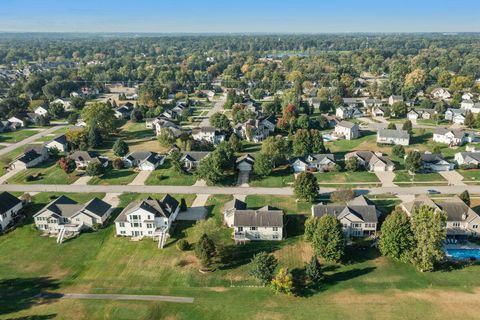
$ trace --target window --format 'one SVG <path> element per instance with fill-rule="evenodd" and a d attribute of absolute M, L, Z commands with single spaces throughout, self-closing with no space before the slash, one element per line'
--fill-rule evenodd
<path fill-rule="evenodd" d="M 126 232 L 122 230 L 121 232 L 120 230 L 120 234 L 125 235 L 126 233 Z"/>
<path fill-rule="evenodd" d="M 240 232 L 243 232 L 243 227 L 238 227 L 238 231 Z"/>
<path fill-rule="evenodd" d="M 274 239 L 279 239 L 279 236 L 275 234 L 271 237 Z"/>
<path fill-rule="evenodd" d="M 453 227 L 460 227 L 460 223 L 458 222 L 453 222 Z"/>
<path fill-rule="evenodd" d="M 147 224 L 147 228 L 153 228 L 153 224 L 149 223 Z"/>
<path fill-rule="evenodd" d="M 252 231 L 256 231 L 257 229 L 257 227 L 250 227 L 251 232 Z"/>
<path fill-rule="evenodd" d="M 133 223 L 133 227 L 137 227 L 141 228 L 142 226 L 142 224 L 140 223 Z"/>
<path fill-rule="evenodd" d="M 120 222 L 119 225 L 119 227 L 124 228 L 125 227 L 125 223 L 124 222 Z"/>
<path fill-rule="evenodd" d="M 254 235 L 255 240 L 256 239 L 260 239 L 260 233 L 259 235 L 258 233 Z"/>
<path fill-rule="evenodd" d="M 80 218 L 76 218 L 76 221 L 79 222 L 80 220 Z"/>
<path fill-rule="evenodd" d="M 278 231 L 278 227 L 273 227 L 272 230 L 274 231 Z"/>
<path fill-rule="evenodd" d="M 154 233 L 152 231 L 148 231 L 148 234 L 152 235 L 150 234 Z"/>
<path fill-rule="evenodd" d="M 478 225 L 473 225 L 472 228 L 474 229 L 478 229 Z"/>

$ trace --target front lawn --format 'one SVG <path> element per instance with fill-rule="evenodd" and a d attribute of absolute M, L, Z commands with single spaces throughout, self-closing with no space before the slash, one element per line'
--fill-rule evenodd
<path fill-rule="evenodd" d="M 394 183 L 401 182 L 399 183 L 414 184 L 417 182 L 421 185 L 426 185 L 426 183 L 431 182 L 442 184 L 446 184 L 447 180 L 438 173 L 435 172 L 431 173 L 417 173 L 414 175 L 410 175 L 408 171 L 404 170 L 395 171 L 395 177 L 393 181 Z"/>
<path fill-rule="evenodd" d="M 107 168 L 105 173 L 103 175 L 96 177 L 92 177 L 88 182 L 89 185 L 126 185 L 133 181 L 138 174 L 139 173 L 130 168 L 117 170 L 111 168 Z"/>
<path fill-rule="evenodd" d="M 0 133 L 0 142 L 5 143 L 15 143 L 23 140 L 40 132 L 41 131 L 25 129 L 19 129 L 21 130 L 10 132 Z"/>
<path fill-rule="evenodd" d="M 478 169 L 471 169 L 467 170 L 457 170 L 464 178 L 463 182 L 468 182 L 473 184 L 477 184 L 480 183 L 480 170 Z"/>
<path fill-rule="evenodd" d="M 33 168 L 29 168 L 20 172 L 9 179 L 7 183 L 14 184 L 71 184 L 77 180 L 78 180 L 80 176 L 78 172 L 74 172 L 70 174 L 65 173 L 59 166 L 55 161 L 49 160 Z M 38 176 L 31 181 L 27 181 L 29 176 Z"/>
<path fill-rule="evenodd" d="M 289 165 L 285 165 L 277 168 L 273 170 L 269 176 L 261 178 L 259 177 L 255 177 L 252 172 L 251 177 L 249 184 L 250 186 L 255 187 L 285 187 L 291 185 L 294 181 L 294 175 L 292 170 Z"/>
<path fill-rule="evenodd" d="M 170 159 L 166 159 L 163 165 L 158 168 L 152 172 L 145 182 L 145 185 L 170 185 L 185 186 L 189 186 L 193 185 L 196 181 L 195 175 L 181 172 L 178 172 L 172 167 Z"/>
<path fill-rule="evenodd" d="M 320 185 L 332 185 L 339 184 L 337 185 L 345 184 L 347 187 L 351 185 L 364 185 L 362 186 L 371 185 L 375 185 L 381 183 L 377 177 L 374 173 L 365 171 L 359 171 L 355 172 L 320 172 L 314 173 Z"/>

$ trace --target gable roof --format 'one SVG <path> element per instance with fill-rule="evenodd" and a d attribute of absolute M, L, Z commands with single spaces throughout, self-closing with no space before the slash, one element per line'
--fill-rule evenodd
<path fill-rule="evenodd" d="M 8 192 L 3 192 L 1 193 L 0 194 L 0 214 L 6 212 L 14 207 L 20 203 L 22 201 Z"/>
<path fill-rule="evenodd" d="M 357 126 L 356 124 L 348 121 L 343 120 L 336 125 L 339 126 L 351 129 Z"/>
<path fill-rule="evenodd" d="M 233 226 L 243 226 L 266 227 L 283 227 L 283 220 L 284 214 L 282 210 L 273 210 L 269 207 L 264 207 L 257 210 L 235 210 L 233 218 Z"/>
<path fill-rule="evenodd" d="M 184 161 L 186 160 L 191 161 L 199 161 L 201 160 L 210 154 L 210 152 L 208 151 L 194 151 L 190 152 L 184 152 L 181 159 L 179 160 Z"/>
<path fill-rule="evenodd" d="M 387 129 L 381 129 L 379 130 L 378 131 L 378 136 L 381 137 L 387 138 L 404 139 L 409 139 L 410 137 L 409 133 L 405 130 Z"/>
<path fill-rule="evenodd" d="M 179 206 L 179 202 L 174 198 L 168 194 L 160 200 L 149 198 L 142 200 L 130 203 L 119 215 L 114 222 L 123 222 L 128 221 L 126 217 L 130 214 L 135 212 L 140 209 L 144 210 L 151 213 L 156 217 L 163 217 L 168 218 L 176 211 Z"/>
<path fill-rule="evenodd" d="M 378 211 L 375 206 L 373 202 L 363 196 L 359 196 L 344 205 L 338 204 L 325 204 L 321 203 L 312 206 L 312 215 L 315 217 L 320 217 L 324 215 L 332 215 L 338 219 L 346 218 L 350 214 L 354 215 L 359 219 L 366 223 L 378 223 Z"/>

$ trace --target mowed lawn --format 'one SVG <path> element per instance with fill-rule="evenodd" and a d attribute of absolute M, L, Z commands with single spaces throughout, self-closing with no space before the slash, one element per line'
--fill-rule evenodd
<path fill-rule="evenodd" d="M 158 168 L 152 172 L 145 182 L 145 185 L 169 185 L 190 186 L 194 184 L 197 179 L 196 179 L 195 175 L 181 172 L 178 172 L 172 167 L 170 159 L 166 159 L 163 165 Z"/>
<path fill-rule="evenodd" d="M 49 160 L 35 167 L 23 170 L 9 179 L 7 183 L 16 184 L 71 184 L 77 180 L 78 180 L 80 176 L 78 172 L 74 171 L 73 173 L 69 174 L 65 173 L 58 165 L 55 160 Z M 39 177 L 31 181 L 27 181 L 27 176 L 31 175 L 37 175 Z"/>
<path fill-rule="evenodd" d="M 438 173 L 432 172 L 434 173 L 417 173 L 414 175 L 410 175 L 408 171 L 404 170 L 395 171 L 395 177 L 393 181 L 402 184 L 413 184 L 417 183 L 420 185 L 425 185 L 429 183 L 427 182 L 432 182 L 436 184 L 447 184 L 447 180 Z"/>
<path fill-rule="evenodd" d="M 103 175 L 91 178 L 88 182 L 89 185 L 126 185 L 133 181 L 138 174 L 139 173 L 130 168 L 121 169 L 117 170 L 109 167 Z"/>
<path fill-rule="evenodd" d="M 54 238 L 42 237 L 29 223 L 0 238 L 1 255 L 9 259 L 0 259 L 0 318 L 71 319 L 316 319 L 454 319 L 475 319 L 478 315 L 477 307 L 480 282 L 480 265 L 429 273 L 420 273 L 410 266 L 379 257 L 377 251 L 367 246 L 349 250 L 345 264 L 322 263 L 325 279 L 319 288 L 300 291 L 298 296 L 275 294 L 267 287 L 262 287 L 249 273 L 249 262 L 254 253 L 264 250 L 272 252 L 283 266 L 298 274 L 312 254 L 312 250 L 300 235 L 277 242 L 261 242 L 235 246 L 226 238 L 221 243 L 228 248 L 224 266 L 211 273 L 205 274 L 198 273 L 198 262 L 192 251 L 181 252 L 173 244 L 183 237 L 193 243 L 199 227 L 190 223 L 179 223 L 164 249 L 159 250 L 155 241 L 147 240 L 133 242 L 126 238 L 115 237 L 113 224 L 96 232 L 85 233 L 60 245 L 56 244 Z M 111 293 L 172 295 L 194 297 L 194 304 L 183 304 L 160 302 L 56 299 L 54 294 L 50 300 L 42 298 L 43 293 Z M 216 221 L 221 221 L 222 205 L 231 197 L 217 196 L 208 200 L 210 211 Z M 42 207 L 41 196 L 35 206 Z"/>
<path fill-rule="evenodd" d="M 23 140 L 40 132 L 40 131 L 37 130 L 21 129 L 16 131 L 10 132 L 0 133 L 0 142 L 5 143 L 15 143 Z"/>
<path fill-rule="evenodd" d="M 249 184 L 251 187 L 285 187 L 291 185 L 294 181 L 294 175 L 292 169 L 288 165 L 282 166 L 277 168 L 272 171 L 270 175 L 262 178 L 253 176 L 252 172 L 251 177 Z"/>
<path fill-rule="evenodd" d="M 317 179 L 319 184 L 322 185 L 326 184 L 329 185 L 333 185 L 338 184 L 340 188 L 343 184 L 346 187 L 353 185 L 373 185 L 380 184 L 380 182 L 376 175 L 373 173 L 365 171 L 360 171 L 356 172 L 324 172 L 314 173 Z"/>
<path fill-rule="evenodd" d="M 480 170 L 475 169 L 472 169 L 468 170 L 457 170 L 464 178 L 464 182 L 467 182 L 472 184 L 476 184 L 480 183 Z"/>

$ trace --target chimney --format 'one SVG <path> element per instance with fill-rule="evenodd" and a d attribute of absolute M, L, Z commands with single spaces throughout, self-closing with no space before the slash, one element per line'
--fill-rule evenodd
<path fill-rule="evenodd" d="M 466 220 L 467 216 L 467 214 L 465 211 L 462 215 L 462 220 Z"/>

